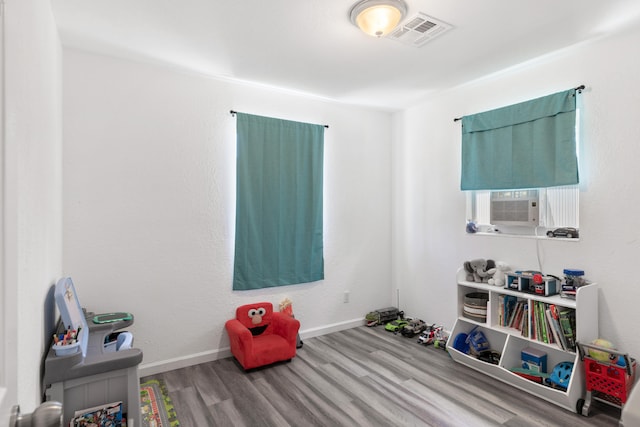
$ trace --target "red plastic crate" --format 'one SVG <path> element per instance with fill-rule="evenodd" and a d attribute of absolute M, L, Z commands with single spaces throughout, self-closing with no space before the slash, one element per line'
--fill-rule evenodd
<path fill-rule="evenodd" d="M 596 392 L 598 397 L 606 400 L 616 405 L 621 406 L 627 401 L 628 395 L 635 381 L 636 365 L 636 361 L 631 358 L 631 376 L 627 372 L 627 368 L 599 361 L 585 355 L 584 360 L 586 383 L 586 390 Z"/>

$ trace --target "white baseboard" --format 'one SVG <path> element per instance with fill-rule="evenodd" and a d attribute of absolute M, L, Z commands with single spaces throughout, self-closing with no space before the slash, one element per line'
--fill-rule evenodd
<path fill-rule="evenodd" d="M 229 347 L 221 349 L 198 353 L 177 358 L 154 362 L 146 364 L 142 363 L 139 367 L 139 377 L 143 377 L 157 374 L 173 370 L 208 362 L 231 356 L 231 352 Z"/>
<path fill-rule="evenodd" d="M 208 362 L 228 357 L 231 357 L 231 352 L 229 347 L 203 352 L 172 359 L 148 363 L 142 363 L 139 367 L 139 376 L 142 377 L 153 375 L 173 370 Z M 364 320 L 361 318 L 351 320 L 300 331 L 300 336 L 302 340 L 311 338 L 364 325 Z"/>
<path fill-rule="evenodd" d="M 364 325 L 364 321 L 362 317 L 360 318 L 346 321 L 333 324 L 327 325 L 321 327 L 309 329 L 304 330 L 300 332 L 301 339 L 307 339 L 332 333 Z"/>

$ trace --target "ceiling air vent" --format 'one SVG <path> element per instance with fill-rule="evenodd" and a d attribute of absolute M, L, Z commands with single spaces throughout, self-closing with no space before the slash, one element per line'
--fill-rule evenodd
<path fill-rule="evenodd" d="M 416 16 L 408 18 L 405 23 L 389 34 L 385 38 L 393 39 L 412 46 L 419 47 L 452 28 L 452 26 L 429 16 L 423 13 L 418 13 Z"/>

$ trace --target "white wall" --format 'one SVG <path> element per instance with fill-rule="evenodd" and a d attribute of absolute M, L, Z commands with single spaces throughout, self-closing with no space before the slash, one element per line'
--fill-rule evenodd
<path fill-rule="evenodd" d="M 391 118 L 387 113 L 345 106 L 263 88 L 221 81 L 149 64 L 131 62 L 68 49 L 64 49 L 64 272 L 73 278 L 82 304 L 94 312 L 120 310 L 135 313 L 135 346 L 144 350 L 143 375 L 228 354 L 228 342 L 223 323 L 234 315 L 235 306 L 264 299 L 277 305 L 285 297 L 290 297 L 304 337 L 362 323 L 365 312 L 391 304 L 390 280 Z M 325 133 L 325 281 L 256 291 L 236 292 L 231 291 L 235 204 L 235 120 L 229 110 L 329 125 Z M 343 303 L 344 291 L 350 291 L 350 303 Z"/>
<path fill-rule="evenodd" d="M 634 357 L 640 356 L 640 337 L 636 329 L 640 321 L 640 288 L 634 268 L 640 255 L 640 232 L 637 225 L 640 203 L 638 158 L 640 157 L 638 107 L 640 103 L 640 88 L 637 77 L 640 73 L 640 56 L 632 54 L 640 41 L 640 30 L 636 29 L 619 35 L 576 47 L 495 76 L 451 90 L 394 116 L 393 189 L 393 282 L 400 290 L 402 307 L 409 313 L 423 317 L 426 321 L 443 323 L 449 328 L 454 325 L 456 300 L 455 273 L 465 260 L 483 258 L 506 261 L 517 269 L 538 268 L 534 239 L 465 235 L 465 194 L 459 190 L 460 170 L 460 122 L 454 123 L 453 118 L 515 103 L 585 84 L 587 88 L 581 96 L 584 108 L 584 123 L 580 170 L 581 178 L 580 211 L 581 238 L 579 242 L 540 241 L 544 272 L 562 275 L 562 268 L 583 268 L 588 278 L 600 284 L 599 303 L 600 334 Z"/>
<path fill-rule="evenodd" d="M 4 205 L 2 209 L 4 236 L 3 309 L 2 339 L 5 343 L 2 380 L 8 387 L 7 401 L 13 404 L 19 403 L 23 413 L 30 412 L 40 403 L 40 365 L 48 335 L 48 329 L 45 302 L 49 290 L 61 273 L 62 261 L 62 250 L 61 99 L 61 49 L 49 2 L 45 0 L 26 1 L 7 0 L 5 8 L 5 131 L 2 164 L 4 184 Z"/>

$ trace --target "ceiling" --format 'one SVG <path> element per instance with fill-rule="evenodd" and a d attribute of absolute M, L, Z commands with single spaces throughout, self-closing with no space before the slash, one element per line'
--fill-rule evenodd
<path fill-rule="evenodd" d="M 452 26 L 450 30 L 419 47 L 406 45 L 395 40 L 367 36 L 351 23 L 348 14 L 354 0 L 51 0 L 63 45 L 119 57 L 162 63 L 210 76 L 278 88 L 350 104 L 363 105 L 390 111 L 403 109 L 433 93 L 465 83 L 567 47 L 622 30 L 640 21 L 640 0 L 406 0 L 409 9 L 405 21 L 420 12 Z"/>

